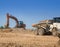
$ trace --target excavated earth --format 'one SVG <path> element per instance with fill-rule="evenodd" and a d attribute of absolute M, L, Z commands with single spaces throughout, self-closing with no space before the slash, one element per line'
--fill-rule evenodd
<path fill-rule="evenodd" d="M 0 29 L 0 47 L 60 47 L 60 42 L 59 38 L 51 35 L 50 36 L 46 35 L 48 36 L 45 35 L 45 36 L 36 35 L 36 31 L 30 30 L 27 29 L 27 30 L 16 28 L 14 29 Z"/>

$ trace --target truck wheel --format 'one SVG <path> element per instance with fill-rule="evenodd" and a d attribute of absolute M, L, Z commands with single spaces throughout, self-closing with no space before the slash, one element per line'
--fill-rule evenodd
<path fill-rule="evenodd" d="M 37 30 L 37 35 L 44 35 L 44 30 L 45 29 L 41 28 Z"/>
<path fill-rule="evenodd" d="M 57 36 L 57 28 L 53 28 L 52 30 L 52 34 L 53 36 Z"/>

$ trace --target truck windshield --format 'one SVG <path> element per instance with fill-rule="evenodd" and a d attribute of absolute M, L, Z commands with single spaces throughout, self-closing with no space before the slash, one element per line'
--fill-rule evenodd
<path fill-rule="evenodd" d="M 54 17 L 54 22 L 60 23 L 60 17 L 56 17 L 55 19 Z"/>

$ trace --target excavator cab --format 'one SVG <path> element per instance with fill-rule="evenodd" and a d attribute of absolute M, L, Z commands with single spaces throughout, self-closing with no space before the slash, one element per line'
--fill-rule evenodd
<path fill-rule="evenodd" d="M 19 21 L 19 23 L 20 25 L 24 24 L 23 21 Z"/>
<path fill-rule="evenodd" d="M 24 28 L 24 30 L 26 26 L 23 21 L 19 21 L 19 28 Z"/>

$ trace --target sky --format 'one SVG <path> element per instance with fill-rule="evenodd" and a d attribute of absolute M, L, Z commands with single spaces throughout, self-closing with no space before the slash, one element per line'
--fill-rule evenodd
<path fill-rule="evenodd" d="M 42 20 L 52 19 L 54 17 L 60 17 L 60 0 L 0 0 L 0 26 L 4 26 L 6 23 L 6 13 L 12 14 L 11 15 L 16 17 L 19 21 L 23 21 L 26 25 L 26 28 L 32 28 L 32 24 L 40 22 Z M 12 19 L 10 19 L 10 25 L 8 26 L 13 27 L 16 25 L 16 24 L 14 20 Z"/>

